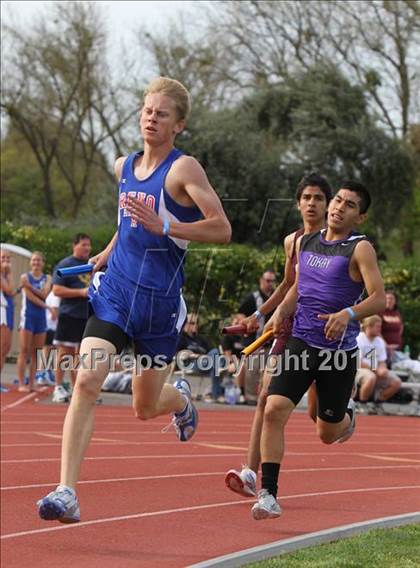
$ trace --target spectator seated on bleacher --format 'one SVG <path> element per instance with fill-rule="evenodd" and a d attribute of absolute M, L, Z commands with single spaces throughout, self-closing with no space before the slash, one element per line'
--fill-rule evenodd
<path fill-rule="evenodd" d="M 110 371 L 107 376 L 104 382 L 101 390 L 107 392 L 113 392 L 125 394 L 132 394 L 132 371 Z"/>
<path fill-rule="evenodd" d="M 231 385 L 232 381 L 238 388 L 240 392 L 238 399 L 238 403 L 242 404 L 246 403 L 244 385 L 238 379 L 237 373 L 239 368 L 243 371 L 240 363 L 243 349 L 247 343 L 247 338 L 243 335 L 223 335 L 221 342 L 221 347 L 226 358 L 229 363 L 226 374 L 224 378 L 224 383 L 227 385 Z M 239 313 L 234 315 L 230 325 L 239 325 L 245 317 L 244 315 Z"/>
<path fill-rule="evenodd" d="M 388 359 L 391 368 L 397 372 L 407 373 L 409 381 L 420 382 L 420 361 L 410 358 L 410 351 L 408 345 L 403 350 L 403 337 L 404 325 L 401 313 L 398 308 L 396 294 L 390 290 L 386 290 L 386 310 L 381 314 L 382 322 L 382 336 L 386 344 Z"/>
<path fill-rule="evenodd" d="M 219 369 L 217 361 L 220 356 L 219 349 L 212 347 L 206 338 L 198 333 L 198 315 L 194 313 L 189 313 L 181 335 L 178 347 L 177 360 L 178 368 L 186 373 L 210 376 L 212 383 L 211 394 L 207 395 L 207 400 L 217 401 L 221 401 L 223 393 Z"/>
<path fill-rule="evenodd" d="M 102 391 L 126 394 L 132 394 L 132 382 L 133 368 L 124 368 L 119 357 L 115 362 L 113 368 L 109 372 L 102 386 Z M 130 355 L 130 353 L 125 352 L 121 355 Z M 133 356 L 132 352 L 130 356 Z"/>
<path fill-rule="evenodd" d="M 381 328 L 382 322 L 381 317 L 374 315 L 366 318 L 362 322 L 362 330 L 357 338 L 360 359 L 359 362 L 360 366 L 356 375 L 357 397 L 360 402 L 367 402 L 373 399 L 374 402 L 381 403 L 391 399 L 401 388 L 401 379 L 387 367 L 387 354 L 385 342 L 381 336 Z"/>
<path fill-rule="evenodd" d="M 198 316 L 194 313 L 189 313 L 179 340 L 178 348 L 178 352 L 183 351 L 189 352 L 184 354 L 183 361 L 187 364 L 198 359 L 199 355 L 206 355 L 211 349 L 209 342 L 203 335 L 198 334 Z M 196 372 L 199 372 L 198 368 Z"/>

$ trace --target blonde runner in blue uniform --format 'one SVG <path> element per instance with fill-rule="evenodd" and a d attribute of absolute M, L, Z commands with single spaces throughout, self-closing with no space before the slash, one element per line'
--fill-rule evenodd
<path fill-rule="evenodd" d="M 110 367 L 110 355 L 120 354 L 128 339 L 133 340 L 136 356 L 147 356 L 152 368 L 140 368 L 134 371 L 132 387 L 135 417 L 144 420 L 167 414 L 173 414 L 172 421 L 180 441 L 187 441 L 194 434 L 198 421 L 197 413 L 191 401 L 191 391 L 187 381 L 181 380 L 172 385 L 165 383 L 186 315 L 186 308 L 180 292 L 184 281 L 183 266 L 189 241 L 228 243 L 231 236 L 231 228 L 218 197 L 198 161 L 174 148 L 175 136 L 183 131 L 190 106 L 189 93 L 180 82 L 160 76 L 151 82 L 145 91 L 140 117 L 140 128 L 145 150 L 117 159 L 114 170 L 119 183 L 118 231 L 104 251 L 91 260 L 95 265 L 95 274 L 89 293 L 93 314 L 88 321 L 80 351 L 90 369 L 79 370 L 70 406 L 64 423 L 62 449 L 61 480 L 57 489 L 38 502 L 39 515 L 44 519 L 70 523 L 80 521 L 79 505 L 75 490 L 81 464 L 92 434 L 95 402 Z M 92 358 L 98 352 L 107 354 L 93 365 Z M 109 269 L 103 274 L 99 270 L 107 264 Z"/>

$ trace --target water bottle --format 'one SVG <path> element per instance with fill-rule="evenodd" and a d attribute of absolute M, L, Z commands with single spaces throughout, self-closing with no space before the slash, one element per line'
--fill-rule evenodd
<path fill-rule="evenodd" d="M 405 346 L 403 351 L 404 353 L 406 358 L 409 359 L 410 357 L 410 348 L 408 344 L 406 345 Z"/>
<path fill-rule="evenodd" d="M 225 387 L 225 402 L 230 405 L 235 405 L 236 403 L 236 388 L 232 381 L 232 383 Z"/>

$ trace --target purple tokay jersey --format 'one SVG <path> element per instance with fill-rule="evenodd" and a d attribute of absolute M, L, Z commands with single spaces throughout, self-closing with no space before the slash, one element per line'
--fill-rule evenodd
<path fill-rule="evenodd" d="M 299 261 L 298 299 L 292 335 L 302 340 L 312 347 L 323 349 L 335 350 L 339 349 L 350 350 L 357 347 L 356 338 L 360 330 L 359 322 L 351 320 L 340 339 L 333 341 L 327 340 L 324 330 L 327 321 L 316 318 L 318 314 L 332 314 L 361 301 L 364 289 L 364 283 L 352 280 L 349 273 L 350 260 L 357 244 L 366 239 L 365 235 L 352 233 L 345 240 L 331 241 L 325 241 L 326 229 L 319 232 L 304 235 L 301 242 Z"/>

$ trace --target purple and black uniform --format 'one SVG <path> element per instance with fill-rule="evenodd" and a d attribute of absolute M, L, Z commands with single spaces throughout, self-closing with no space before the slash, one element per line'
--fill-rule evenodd
<path fill-rule="evenodd" d="M 272 378 L 268 394 L 282 395 L 290 399 L 294 404 L 298 403 L 315 378 L 318 398 L 318 416 L 325 421 L 335 423 L 343 419 L 351 393 L 357 366 L 357 347 L 356 338 L 359 332 L 359 322 L 350 321 L 341 338 L 335 342 L 326 339 L 324 329 L 327 321 L 318 319 L 318 314 L 332 314 L 361 301 L 364 289 L 364 282 L 356 282 L 350 277 L 349 268 L 352 255 L 358 243 L 367 238 L 363 235 L 352 233 L 346 239 L 337 241 L 326 241 L 324 237 L 326 230 L 303 236 L 300 249 L 299 264 L 298 298 L 292 334 L 286 345 L 286 350 L 281 374 Z"/>
<path fill-rule="evenodd" d="M 351 234 L 347 239 L 338 241 L 326 241 L 323 237 L 325 229 L 318 233 L 308 235 L 302 238 L 299 267 L 298 300 L 293 329 L 292 336 L 301 339 L 311 346 L 316 348 L 333 350 L 338 349 L 348 350 L 353 349 L 357 346 L 356 338 L 360 330 L 359 323 L 353 320 L 349 324 L 340 340 L 333 342 L 327 340 L 324 333 L 325 321 L 317 318 L 317 314 L 332 314 L 361 301 L 364 289 L 364 282 L 356 282 L 349 276 L 349 267 L 351 258 L 356 246 L 361 240 L 365 240 L 365 235 Z"/>
<path fill-rule="evenodd" d="M 282 324 L 282 328 L 279 334 L 274 341 L 270 350 L 269 355 L 279 355 L 284 352 L 285 347 L 288 340 L 292 334 L 293 322 L 293 315 L 292 317 L 285 319 Z M 294 236 L 292 249 L 290 259 L 295 274 L 296 276 L 296 267 L 298 262 L 297 251 L 296 253 L 297 246 L 297 242 L 300 236 L 304 235 L 304 229 L 302 228 L 296 231 Z"/>

